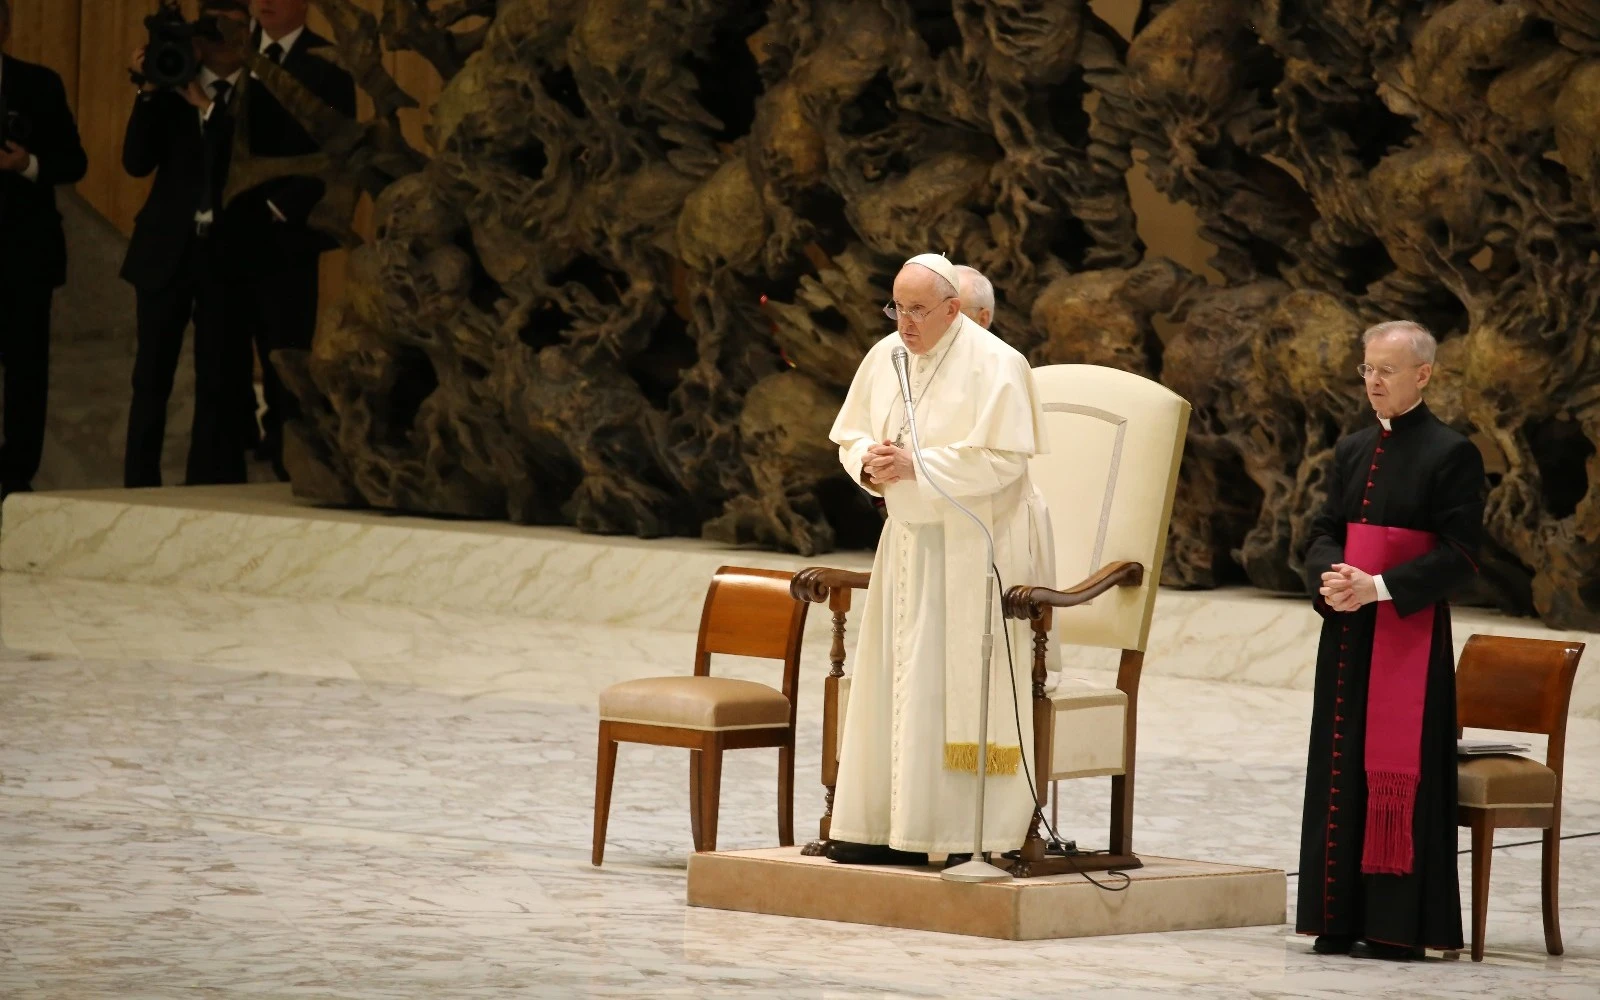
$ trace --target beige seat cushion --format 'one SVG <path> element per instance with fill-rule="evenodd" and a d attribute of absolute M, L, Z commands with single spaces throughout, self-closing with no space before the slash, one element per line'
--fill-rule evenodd
<path fill-rule="evenodd" d="M 1509 807 L 1549 806 L 1553 804 L 1557 786 L 1556 775 L 1551 769 L 1534 760 L 1514 755 L 1496 755 L 1471 758 L 1458 762 L 1458 797 L 1461 805 L 1486 808 Z"/>
<path fill-rule="evenodd" d="M 1064 680 L 1050 695 L 1053 707 L 1054 731 L 1051 779 L 1056 780 L 1121 774 L 1125 772 L 1124 745 L 1127 698 L 1125 693 L 1115 688 L 1105 689 L 1094 688 L 1077 681 Z"/>
<path fill-rule="evenodd" d="M 789 702 L 781 692 L 763 684 L 738 679 L 690 676 L 647 678 L 624 682 L 606 688 L 599 695 L 600 720 L 710 731 L 740 730 L 787 726 L 789 719 Z"/>

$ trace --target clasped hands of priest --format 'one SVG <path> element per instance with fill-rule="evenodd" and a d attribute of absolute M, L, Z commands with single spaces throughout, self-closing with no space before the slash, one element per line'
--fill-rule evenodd
<path fill-rule="evenodd" d="M 863 474 L 874 487 L 884 487 L 898 481 L 915 479 L 915 467 L 910 451 L 886 440 L 880 444 L 875 444 L 870 447 L 863 462 Z"/>
<path fill-rule="evenodd" d="M 1373 576 L 1356 567 L 1342 563 L 1334 563 L 1329 571 L 1322 574 L 1319 594 L 1333 611 L 1346 613 L 1355 611 L 1368 604 L 1378 601 L 1378 595 Z"/>

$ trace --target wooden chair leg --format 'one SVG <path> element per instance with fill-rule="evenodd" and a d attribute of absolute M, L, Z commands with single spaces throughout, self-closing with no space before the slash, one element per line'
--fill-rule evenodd
<path fill-rule="evenodd" d="M 720 738 L 714 735 L 708 735 L 705 743 L 698 753 L 700 766 L 700 775 L 701 837 L 697 851 L 712 852 L 716 849 L 723 747 Z"/>
<path fill-rule="evenodd" d="M 701 765 L 702 751 L 698 749 L 691 749 L 689 755 L 689 763 L 690 781 L 689 785 L 690 811 L 693 849 L 697 853 L 703 850 L 703 795 Z"/>
<path fill-rule="evenodd" d="M 780 846 L 788 847 L 794 845 L 794 784 L 795 752 L 791 733 L 790 742 L 779 748 L 778 793 L 778 830 Z"/>
<path fill-rule="evenodd" d="M 602 721 L 599 726 L 593 831 L 592 864 L 597 867 L 602 864 L 605 846 L 617 751 L 617 742 L 611 738 L 610 724 Z"/>
<path fill-rule="evenodd" d="M 1111 777 L 1111 786 L 1109 847 L 1111 854 L 1132 855 L 1133 787 L 1134 774 L 1131 762 L 1126 767 L 1125 774 Z"/>
<path fill-rule="evenodd" d="M 1560 842 L 1559 827 L 1543 831 L 1542 858 L 1542 896 L 1545 937 L 1548 954 L 1559 956 L 1564 952 L 1559 923 L 1558 885 L 1559 879 L 1559 848 Z"/>
<path fill-rule="evenodd" d="M 1494 831 L 1490 812 L 1482 809 L 1471 812 L 1472 917 L 1471 957 L 1474 962 L 1481 962 L 1484 954 L 1485 934 Z"/>

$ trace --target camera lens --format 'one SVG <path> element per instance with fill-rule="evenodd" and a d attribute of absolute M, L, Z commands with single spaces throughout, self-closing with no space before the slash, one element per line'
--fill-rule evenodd
<path fill-rule="evenodd" d="M 156 54 L 154 62 L 155 73 L 162 79 L 173 80 L 182 76 L 187 66 L 188 61 L 185 54 L 172 48 L 166 48 Z"/>

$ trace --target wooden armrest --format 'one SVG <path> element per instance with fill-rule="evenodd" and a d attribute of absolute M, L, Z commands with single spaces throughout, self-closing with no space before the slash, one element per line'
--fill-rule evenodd
<path fill-rule="evenodd" d="M 870 573 L 857 572 L 827 567 L 808 567 L 797 572 L 792 579 L 790 590 L 793 597 L 797 600 L 821 603 L 829 600 L 831 593 L 836 590 L 867 589 L 870 583 Z"/>
<path fill-rule="evenodd" d="M 1143 582 L 1144 568 L 1138 562 L 1122 561 L 1106 565 L 1090 577 L 1064 591 L 1041 587 L 1019 585 L 1009 588 L 1004 597 L 1003 610 L 1006 617 L 1014 619 L 1038 620 L 1046 608 L 1069 608 L 1084 604 L 1116 587 L 1138 586 Z"/>

